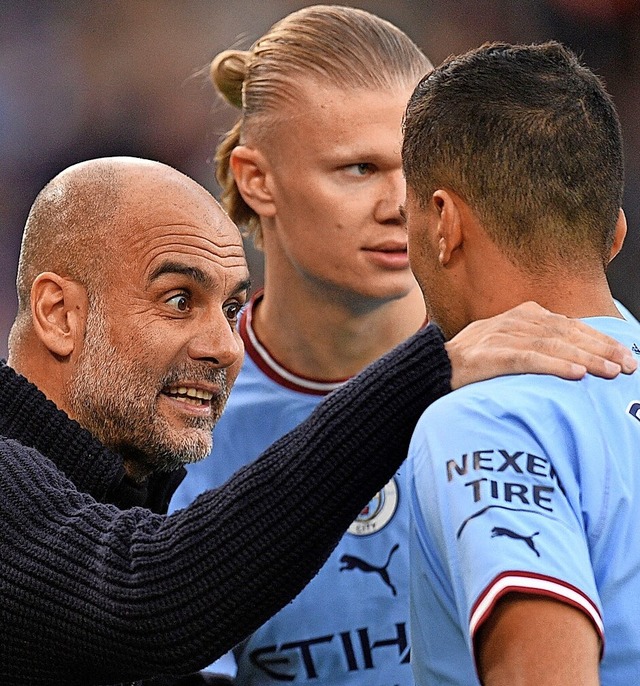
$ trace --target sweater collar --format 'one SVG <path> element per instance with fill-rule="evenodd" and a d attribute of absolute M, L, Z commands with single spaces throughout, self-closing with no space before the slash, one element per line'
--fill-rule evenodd
<path fill-rule="evenodd" d="M 104 446 L 88 431 L 71 419 L 51 401 L 34 385 L 7 365 L 5 361 L 0 360 L 0 434 L 33 448 L 52 461 L 74 484 L 80 491 L 88 493 L 98 501 L 111 503 L 123 509 L 139 505 L 147 507 L 156 512 L 166 512 L 171 496 L 186 473 L 182 468 L 174 472 L 154 474 L 142 483 L 134 482 L 126 476 L 122 457 Z"/>

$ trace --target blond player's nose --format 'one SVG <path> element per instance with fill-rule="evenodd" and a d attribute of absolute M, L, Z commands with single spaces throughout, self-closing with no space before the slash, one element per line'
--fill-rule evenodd
<path fill-rule="evenodd" d="M 390 222 L 405 223 L 400 212 L 400 207 L 404 204 L 406 196 L 406 184 L 402 170 L 399 168 L 389 172 L 385 175 L 384 180 L 381 184 L 380 195 L 376 209 L 376 218 L 381 222 L 386 223 Z"/>

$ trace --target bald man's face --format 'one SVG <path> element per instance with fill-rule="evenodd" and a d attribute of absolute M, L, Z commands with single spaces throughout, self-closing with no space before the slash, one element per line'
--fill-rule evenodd
<path fill-rule="evenodd" d="M 104 443 L 122 453 L 131 476 L 141 477 L 153 469 L 165 470 L 205 457 L 211 448 L 211 431 L 221 412 L 242 360 L 243 346 L 235 327 L 237 316 L 247 297 L 248 272 L 239 231 L 202 189 L 178 183 L 151 188 L 150 180 L 131 187 L 133 221 L 114 240 L 114 252 L 104 262 L 107 281 L 104 297 L 89 313 L 82 352 L 68 389 L 68 404 L 73 416 Z"/>

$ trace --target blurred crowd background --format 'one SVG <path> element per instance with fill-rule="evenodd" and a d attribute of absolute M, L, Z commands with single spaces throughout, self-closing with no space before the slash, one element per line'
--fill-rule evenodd
<path fill-rule="evenodd" d="M 247 47 L 278 19 L 296 9 L 314 3 L 289 0 L 17 0 L 0 0 L 0 356 L 6 356 L 6 338 L 16 310 L 15 273 L 22 228 L 31 204 L 40 188 L 61 169 L 83 159 L 112 155 L 134 155 L 162 161 L 178 168 L 218 195 L 211 159 L 219 136 L 234 123 L 234 111 L 218 102 L 208 81 L 206 67 L 214 54 L 230 46 Z M 613 292 L 636 316 L 640 314 L 640 0 L 368 0 L 337 3 L 361 7 L 392 21 L 408 33 L 434 63 L 487 41 L 538 42 L 552 37 L 570 46 L 604 79 L 616 103 L 623 125 L 627 174 L 624 206 L 630 225 L 626 245 L 609 270 Z M 261 282 L 260 255 L 250 252 L 250 263 L 255 282 Z"/>

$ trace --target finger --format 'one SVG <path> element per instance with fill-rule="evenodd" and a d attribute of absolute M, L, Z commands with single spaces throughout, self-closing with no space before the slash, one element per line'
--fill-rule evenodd
<path fill-rule="evenodd" d="M 523 373 L 552 374 L 572 379 L 579 379 L 586 373 L 605 378 L 613 378 L 623 371 L 629 373 L 634 370 L 637 364 L 629 350 L 613 339 L 604 338 L 597 340 L 587 331 L 584 338 L 577 336 L 574 342 L 555 336 L 540 336 L 536 338 L 520 337 L 517 342 L 508 336 L 504 337 L 501 345 L 494 345 L 494 355 L 499 360 L 503 355 L 505 364 L 511 365 L 512 373 Z"/>
<path fill-rule="evenodd" d="M 558 341 L 558 343 L 566 342 L 572 344 L 572 350 L 566 358 L 586 366 L 589 372 L 596 375 L 609 377 L 613 368 L 606 365 L 602 366 L 602 361 L 605 360 L 615 364 L 625 373 L 631 373 L 637 369 L 638 363 L 631 351 L 625 346 L 609 336 L 593 329 L 586 324 L 578 320 L 566 320 L 566 337 Z"/>
<path fill-rule="evenodd" d="M 493 371 L 500 366 L 504 369 L 500 374 L 551 374 L 569 380 L 577 380 L 582 378 L 588 373 L 605 378 L 613 378 L 621 372 L 621 366 L 609 360 L 573 347 L 557 341 L 538 343 L 537 350 L 516 350 L 511 348 L 496 352 Z"/>
<path fill-rule="evenodd" d="M 609 378 L 616 375 L 621 371 L 627 374 L 634 372 L 638 366 L 638 362 L 629 348 L 609 336 L 594 329 L 582 321 L 550 312 L 534 302 L 525 302 L 506 313 L 507 317 L 499 316 L 475 323 L 486 325 L 487 333 L 496 337 L 505 334 L 504 344 L 506 348 L 523 346 L 553 355 L 559 355 L 563 358 L 586 366 L 590 373 Z M 619 369 L 603 364 L 601 360 L 607 360 L 618 365 Z M 563 348 L 562 343 L 571 343 L 574 348 Z M 490 323 L 495 324 L 495 329 L 491 330 Z"/>

